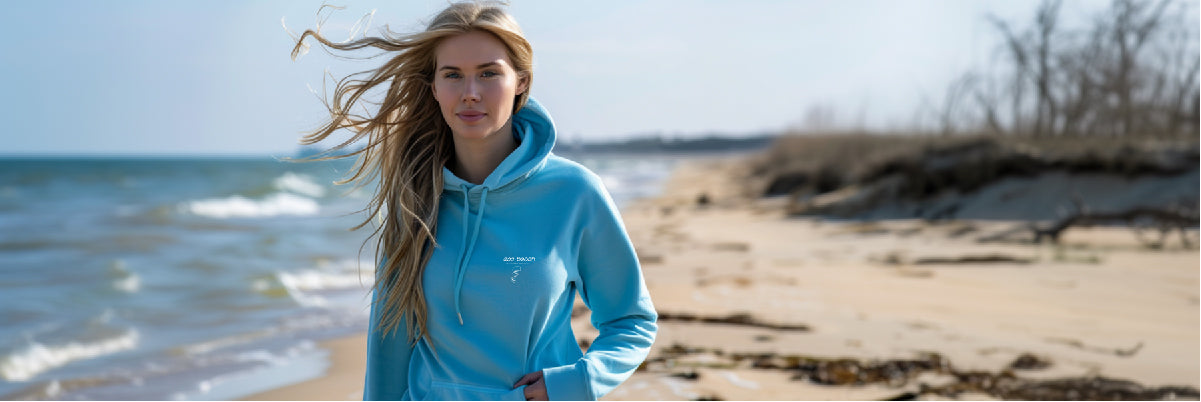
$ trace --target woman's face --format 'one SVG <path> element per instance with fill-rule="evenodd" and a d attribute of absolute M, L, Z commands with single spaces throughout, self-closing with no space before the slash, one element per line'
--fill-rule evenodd
<path fill-rule="evenodd" d="M 484 139 L 501 130 L 511 117 L 516 96 L 526 90 L 528 80 L 520 76 L 513 67 L 503 43 L 489 32 L 474 31 L 445 39 L 435 49 L 436 64 L 433 82 L 433 91 L 443 116 L 457 139 Z"/>

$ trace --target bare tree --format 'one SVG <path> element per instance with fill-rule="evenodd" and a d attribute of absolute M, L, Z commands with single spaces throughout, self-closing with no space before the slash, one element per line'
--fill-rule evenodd
<path fill-rule="evenodd" d="M 1060 18 L 1063 0 L 1045 0 L 1038 8 L 1033 22 L 1023 28 L 993 15 L 985 17 L 1001 36 L 1002 75 L 966 73 L 951 83 L 943 106 L 935 109 L 944 134 L 966 131 L 1019 134 L 1037 136 L 1195 136 L 1198 129 L 1198 106 L 1201 102 L 1198 86 L 1199 55 L 1197 26 L 1185 17 L 1196 13 L 1189 4 L 1173 0 L 1140 1 L 1114 0 L 1106 11 L 1094 17 L 1090 26 L 1075 29 L 1061 26 Z M 1174 3 L 1180 10 L 1167 12 Z"/>

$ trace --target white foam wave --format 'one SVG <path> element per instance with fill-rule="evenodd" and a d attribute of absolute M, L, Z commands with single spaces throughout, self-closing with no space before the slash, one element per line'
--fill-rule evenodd
<path fill-rule="evenodd" d="M 325 195 L 326 189 L 315 181 L 311 176 L 297 174 L 288 172 L 273 181 L 273 185 L 278 189 L 282 191 L 287 191 L 315 198 L 319 198 Z"/>
<path fill-rule="evenodd" d="M 13 382 L 27 381 L 39 374 L 48 370 L 62 366 L 74 361 L 91 359 L 131 349 L 137 346 L 139 339 L 138 331 L 130 329 L 119 335 L 91 342 L 72 342 L 62 345 L 46 345 L 31 341 L 26 347 L 0 359 L 0 378 Z"/>
<path fill-rule="evenodd" d="M 289 347 L 280 354 L 273 353 L 267 350 L 258 349 L 240 353 L 233 357 L 234 360 L 240 362 L 259 362 L 268 364 L 274 366 L 281 366 L 287 364 L 290 360 L 299 356 L 304 353 L 309 353 L 316 349 L 316 344 L 309 340 L 303 340 Z"/>
<path fill-rule="evenodd" d="M 362 262 L 351 260 L 334 263 L 322 260 L 318 262 L 317 269 L 307 269 L 289 272 L 276 272 L 274 278 L 283 289 L 287 295 L 299 304 L 308 307 L 328 307 L 328 300 L 318 295 L 310 294 L 314 292 L 351 289 L 362 289 L 373 285 L 374 273 L 368 269 L 372 266 L 369 262 L 363 265 L 364 269 L 361 273 L 358 268 Z M 255 281 L 252 285 L 256 291 L 270 293 L 272 285 L 261 280 Z"/>
<path fill-rule="evenodd" d="M 137 293 L 140 289 L 140 277 L 136 275 L 130 275 L 121 279 L 115 280 L 112 284 L 115 289 L 128 293 Z"/>
<path fill-rule="evenodd" d="M 325 307 L 330 304 L 326 298 L 316 295 L 311 295 L 298 290 L 289 290 L 288 295 L 299 305 L 303 307 Z"/>
<path fill-rule="evenodd" d="M 315 215 L 319 210 L 318 203 L 312 199 L 288 193 L 278 193 L 261 200 L 254 200 L 238 195 L 225 198 L 190 201 L 184 204 L 181 209 L 189 213 L 218 219 L 268 217 L 283 215 L 295 215 L 302 216 Z"/>
<path fill-rule="evenodd" d="M 194 356 L 203 354 L 228 347 L 241 344 L 268 337 L 277 335 L 280 330 L 276 327 L 269 327 L 258 331 L 230 336 L 197 343 L 181 347 L 177 349 L 184 354 L 190 356 Z"/>
<path fill-rule="evenodd" d="M 302 272 L 290 273 L 280 272 L 276 274 L 276 278 L 285 289 L 288 295 L 301 306 L 310 307 L 324 307 L 328 306 L 328 301 L 323 297 L 306 293 L 307 291 L 348 288 L 358 283 L 357 277 L 352 278 L 345 275 L 327 273 L 316 271 L 307 270 Z"/>
<path fill-rule="evenodd" d="M 281 283 L 290 290 L 300 290 L 305 291 L 356 288 L 372 279 L 365 274 L 362 279 L 357 272 L 325 272 L 313 270 L 301 270 L 303 271 L 289 273 L 280 271 L 276 276 Z"/>
<path fill-rule="evenodd" d="M 109 275 L 114 278 L 112 285 L 114 289 L 128 293 L 135 293 L 140 290 L 141 278 L 135 273 L 128 269 L 127 265 L 124 260 L 116 259 L 109 263 Z"/>

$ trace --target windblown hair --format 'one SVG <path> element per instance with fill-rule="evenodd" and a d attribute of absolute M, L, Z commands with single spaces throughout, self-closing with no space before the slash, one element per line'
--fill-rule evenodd
<path fill-rule="evenodd" d="M 315 161 L 358 156 L 351 173 L 337 184 L 355 183 L 358 188 L 375 181 L 379 186 L 365 209 L 370 211 L 370 216 L 351 230 L 361 229 L 378 216 L 382 220 L 372 234 L 377 240 L 376 309 L 381 309 L 377 330 L 390 335 L 403 324 L 411 339 L 428 338 L 426 330 L 427 311 L 422 284 L 423 272 L 435 248 L 439 199 L 443 185 L 442 168 L 455 155 L 452 134 L 433 95 L 432 86 L 436 65 L 436 48 L 443 39 L 475 31 L 489 32 L 505 44 L 514 69 L 528 81 L 532 82 L 532 49 L 515 20 L 497 3 L 464 2 L 452 4 L 437 15 L 423 32 L 399 35 L 385 28 L 381 37 L 369 37 L 340 43 L 331 41 L 312 29 L 305 30 L 291 52 L 294 60 L 308 48 L 304 41 L 309 35 L 330 49 L 349 52 L 370 47 L 382 50 L 381 55 L 396 54 L 379 68 L 350 75 L 338 81 L 332 100 L 323 100 L 331 119 L 319 129 L 301 139 L 303 145 L 312 145 L 327 139 L 336 131 L 348 129 L 354 136 L 327 150 Z M 387 90 L 381 102 L 365 100 L 366 92 L 381 86 Z M 333 154 L 365 138 L 367 144 L 360 150 L 340 155 Z M 527 103 L 529 90 L 518 95 L 514 104 L 514 113 Z M 368 116 L 351 113 L 356 106 L 368 111 Z"/>

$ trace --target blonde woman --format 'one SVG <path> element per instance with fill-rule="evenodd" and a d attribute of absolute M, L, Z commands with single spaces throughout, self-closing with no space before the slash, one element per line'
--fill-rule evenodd
<path fill-rule="evenodd" d="M 385 217 L 377 230 L 378 266 L 371 311 L 364 399 L 543 400 L 595 400 L 626 380 L 645 358 L 657 332 L 656 315 L 635 254 L 617 210 L 598 177 L 584 167 L 550 153 L 557 133 L 548 111 L 529 96 L 532 82 L 532 49 L 514 19 L 499 5 L 457 2 L 438 14 L 423 32 L 335 43 L 310 30 L 303 33 L 293 50 L 294 59 L 305 47 L 304 40 L 310 35 L 329 48 L 344 51 L 375 47 L 392 56 L 381 68 L 342 79 L 328 105 L 332 119 L 301 142 L 315 144 L 341 129 L 349 129 L 355 136 L 332 149 L 339 149 L 365 139 L 356 167 L 348 181 L 379 183 L 368 210 Z M 592 310 L 592 322 L 600 333 L 583 354 L 569 325 L 576 293 Z M 371 88 L 386 89 L 382 103 L 369 103 L 361 97 Z M 351 113 L 371 104 L 368 117 Z"/>

